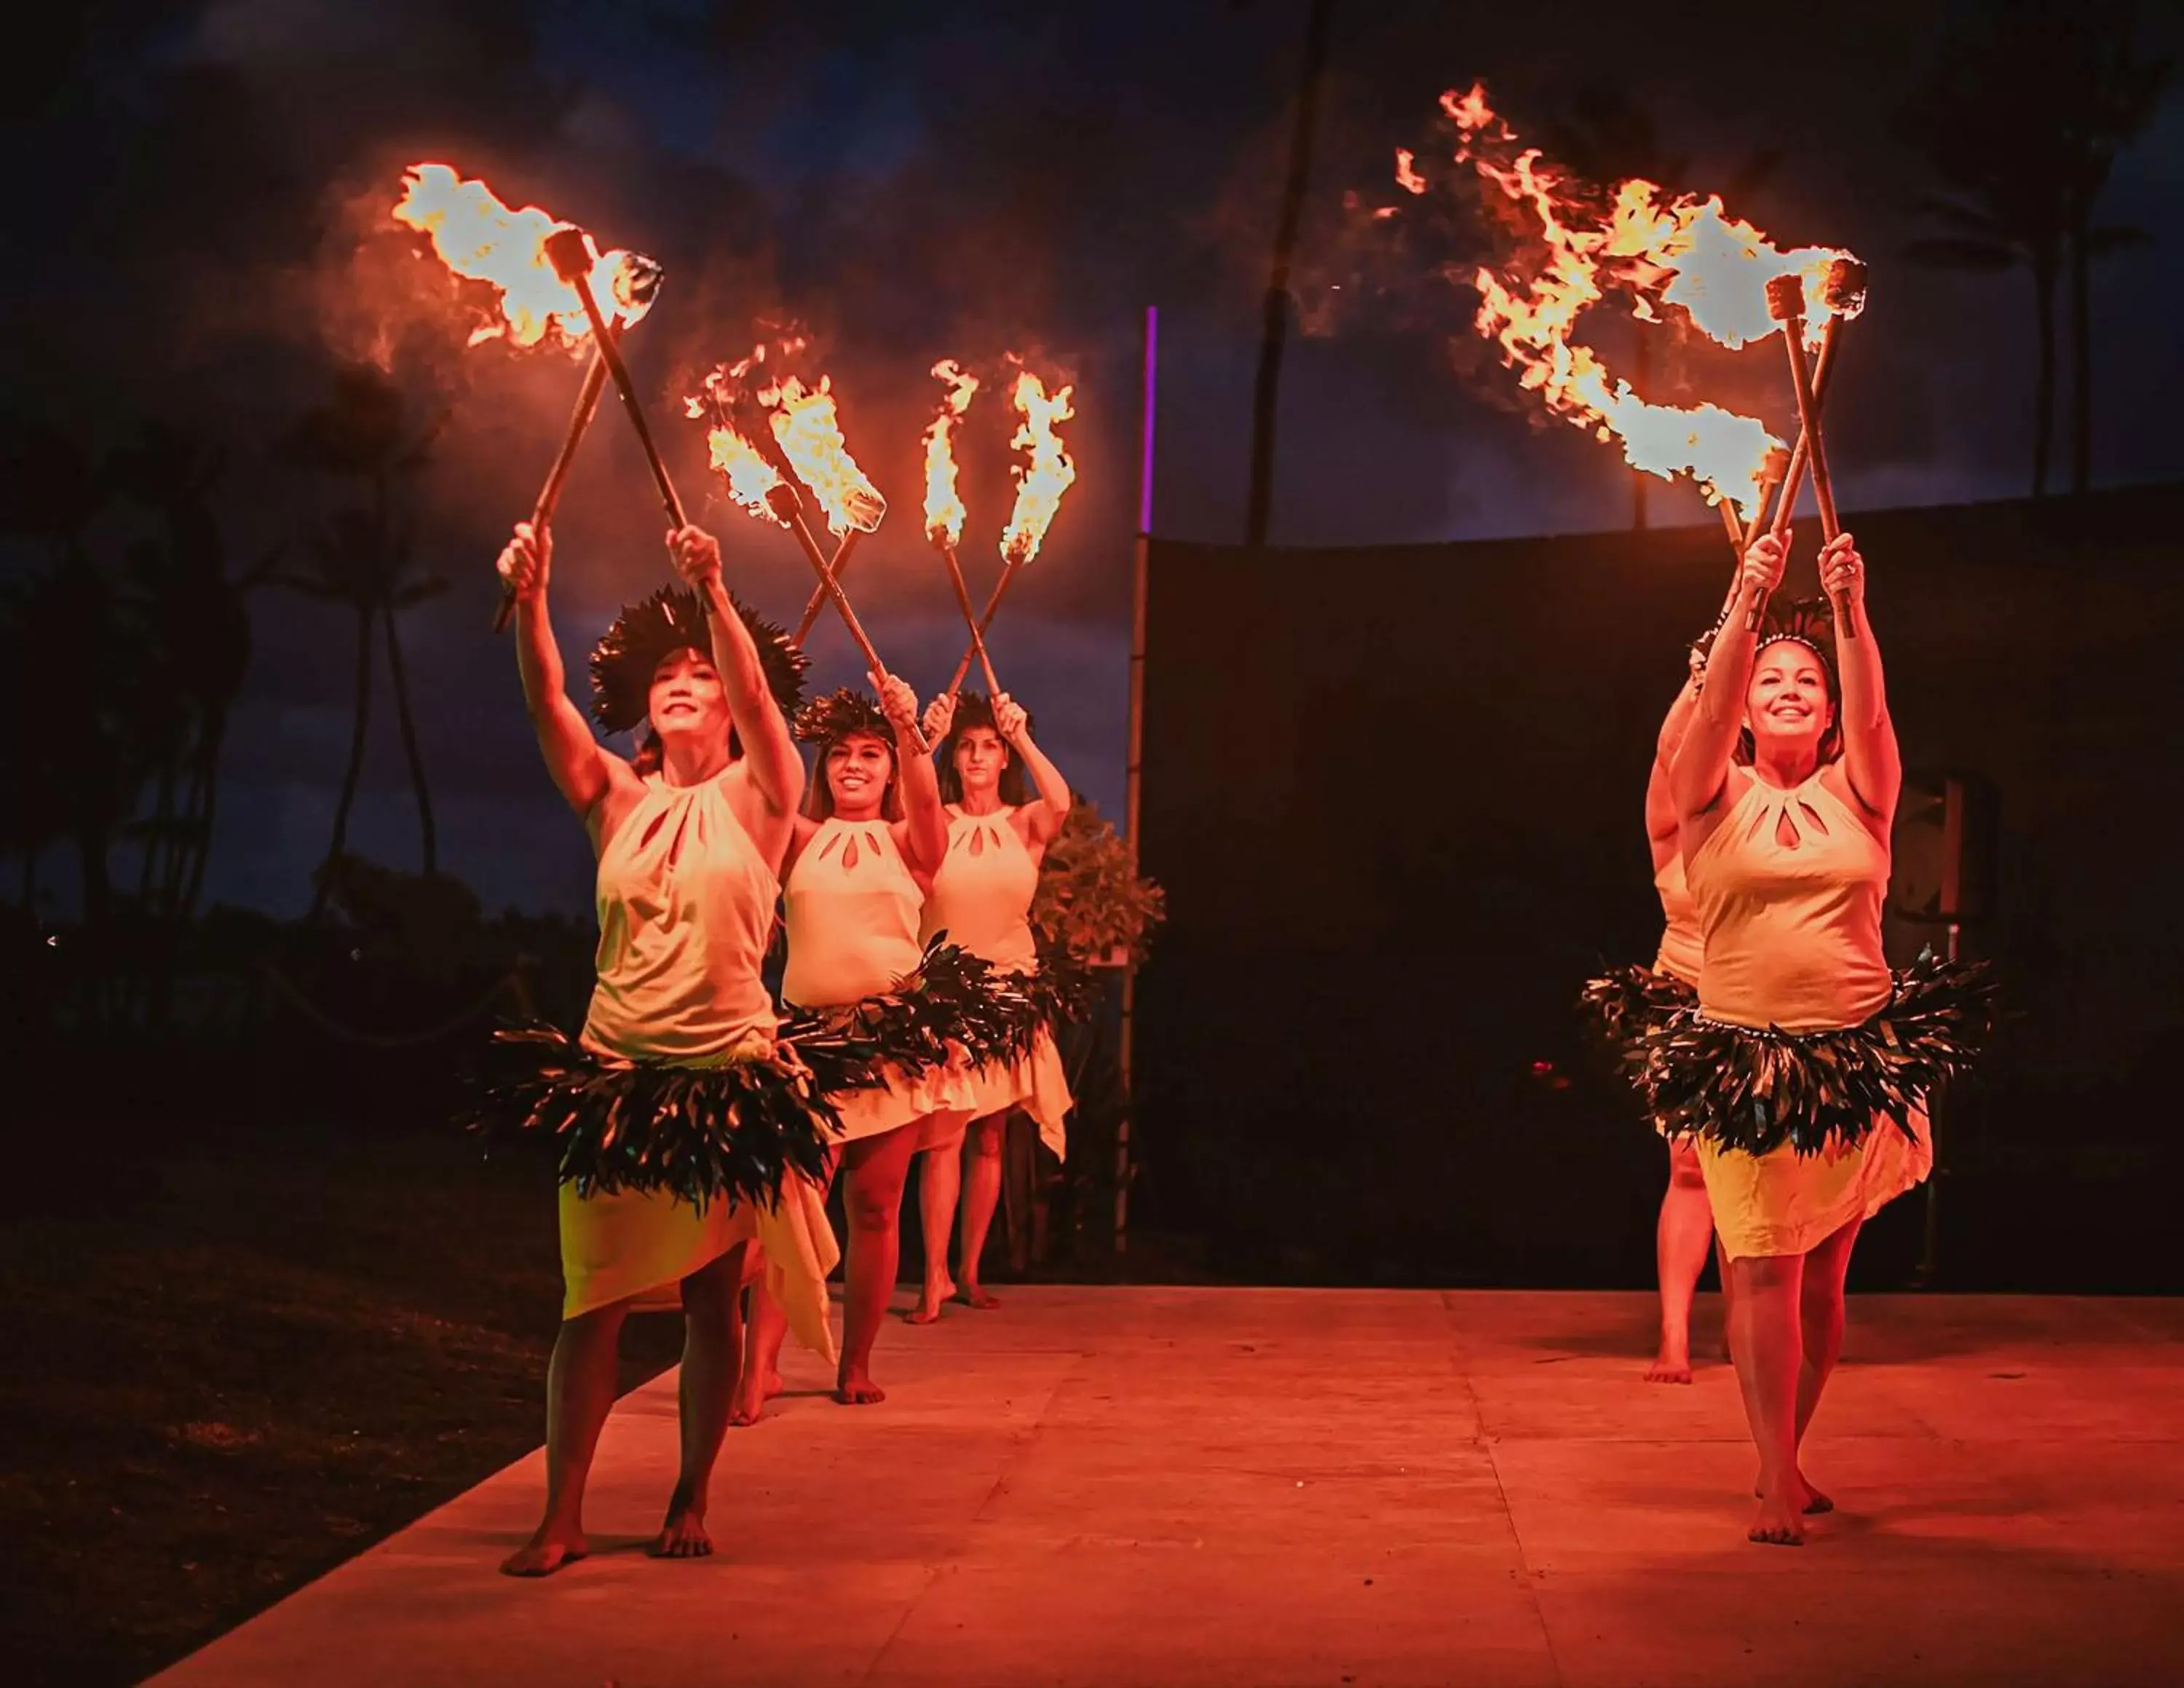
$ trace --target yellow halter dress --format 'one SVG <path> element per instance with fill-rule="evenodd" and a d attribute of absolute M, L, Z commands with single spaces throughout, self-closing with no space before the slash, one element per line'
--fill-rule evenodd
<path fill-rule="evenodd" d="M 1039 869 L 1011 823 L 1011 808 L 975 816 L 950 804 L 949 845 L 922 912 L 922 939 L 940 933 L 1003 972 L 1029 973 L 1038 966 L 1037 944 L 1028 917 L 1038 886 Z M 1065 1122 L 1072 1103 L 1059 1052 L 1050 1030 L 1041 1028 L 1029 1053 L 1014 1064 L 993 1064 L 973 1071 L 968 1107 L 974 1119 L 1021 1106 L 1035 1120 L 1042 1140 L 1058 1158 L 1065 1153 Z"/>
<path fill-rule="evenodd" d="M 580 1042 L 602 1061 L 714 1066 L 769 1052 L 778 1021 L 760 974 L 777 894 L 776 876 L 735 815 L 720 780 L 677 788 L 656 774 L 600 852 L 596 877 L 597 981 Z M 825 1279 L 838 1256 L 820 1190 L 794 1173 L 784 1181 L 778 1205 L 717 1200 L 701 1209 L 661 1191 L 582 1195 L 572 1182 L 560 1186 L 559 1210 L 566 1319 L 628 1299 L 641 1305 L 675 1304 L 681 1280 L 754 1236 L 766 1255 L 769 1288 L 786 1310 L 800 1343 L 831 1357 Z"/>
<path fill-rule="evenodd" d="M 1722 1024 L 1800 1033 L 1858 1026 L 1891 1002 L 1895 986 L 1882 950 L 1880 914 L 1891 865 L 1886 845 L 1815 774 L 1794 789 L 1783 791 L 1738 768 L 1729 777 L 1742 786 L 1717 830 L 1686 860 L 1686 878 L 1702 937 L 1697 1013 Z M 1867 1217 L 1928 1176 L 1932 1158 L 1925 1118 L 1914 1115 L 1915 1142 L 1892 1120 L 1882 1120 L 1855 1146 L 1835 1140 L 1809 1156 L 1787 1145 L 1761 1154 L 1723 1149 L 1702 1135 L 1698 1149 L 1718 1231 L 1731 1258 L 1802 1254 L 1851 1221 Z"/>

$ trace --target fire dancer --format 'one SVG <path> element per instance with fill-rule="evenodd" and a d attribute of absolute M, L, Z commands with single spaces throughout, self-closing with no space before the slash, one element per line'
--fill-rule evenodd
<path fill-rule="evenodd" d="M 807 706 L 796 720 L 797 735 L 816 746 L 816 768 L 789 847 L 784 877 L 788 959 L 782 993 L 794 1009 L 838 1008 L 889 992 L 919 969 L 924 954 L 918 931 L 928 890 L 947 849 L 950 832 L 930 752 L 919 746 L 916 695 L 893 674 L 874 676 L 880 702 L 846 688 Z M 916 1070 L 896 1070 L 890 1086 L 838 1098 L 848 1237 L 842 1350 L 835 1398 L 844 1406 L 878 1403 L 886 1397 L 870 1375 L 870 1356 L 899 1268 L 900 1202 L 911 1159 L 928 1128 L 960 1134 L 975 1096 L 967 1066 L 956 1063 Z M 786 1320 L 763 1290 L 755 1294 L 747 1358 L 731 1422 L 755 1423 L 766 1395 L 779 1388 L 777 1364 Z"/>
<path fill-rule="evenodd" d="M 693 1154 L 726 1158 L 709 1200 L 624 1177 L 572 1178 L 566 1148 L 559 1206 L 566 1304 L 549 1371 L 546 1507 L 538 1531 L 501 1568 L 512 1575 L 547 1575 L 588 1552 L 581 1509 L 594 1448 L 616 1392 L 618 1339 L 624 1316 L 644 1299 L 679 1296 L 685 1316 L 680 1473 L 652 1553 L 677 1558 L 710 1552 L 705 1523 L 710 1474 L 726 1429 L 741 1344 L 739 1292 L 753 1241 L 802 1340 L 830 1352 L 824 1281 L 835 1254 L 817 1187 L 795 1169 L 821 1165 L 828 1121 L 800 1060 L 777 1046 L 774 1007 L 759 975 L 778 890 L 775 870 L 793 831 L 805 775 L 785 716 L 800 687 L 801 660 L 774 631 L 741 613 L 722 584 L 718 544 L 692 526 L 669 534 L 668 550 L 691 591 L 665 591 L 623 613 L 592 656 L 596 717 L 608 731 L 649 726 L 645 773 L 601 746 L 567 696 L 548 612 L 550 536 L 522 523 L 499 558 L 500 576 L 516 603 L 518 658 L 525 696 L 550 774 L 591 836 L 598 863 L 599 973 L 576 1065 L 550 1082 L 589 1109 L 562 1130 L 564 1143 L 594 1143 L 593 1166 L 605 1167 L 641 1133 L 690 1132 Z M 734 1131 L 707 1129 L 732 1116 Z"/>
<path fill-rule="evenodd" d="M 1642 1079 L 1648 1032 L 1659 1020 L 1696 1001 L 1702 948 L 1697 912 L 1685 883 L 1671 768 L 1696 709 L 1705 654 L 1720 625 L 1719 619 L 1691 649 L 1687 680 L 1663 718 L 1645 792 L 1645 824 L 1665 928 L 1652 967 L 1623 966 L 1587 983 L 1585 998 L 1634 1079 Z M 1715 1247 L 1714 1226 L 1695 1141 L 1688 1136 L 1666 1137 L 1670 1172 L 1657 1220 L 1657 1277 L 1660 1302 L 1660 1339 L 1656 1357 L 1644 1375 L 1648 1382 L 1688 1384 L 1692 1379 L 1690 1326 L 1696 1288 L 1710 1250 L 1718 1253 L 1724 1296 L 1731 1282 L 1726 1257 Z M 1739 588 L 1734 579 L 1722 612 L 1728 615 Z"/>
<path fill-rule="evenodd" d="M 1011 697 L 966 691 L 934 699 L 925 717 L 926 736 L 939 745 L 935 756 L 948 820 L 947 847 L 926 902 L 922 926 L 927 936 L 942 932 L 1006 972 L 1028 974 L 1039 967 L 1038 947 L 1028 918 L 1045 852 L 1061 830 L 1072 801 L 1068 782 L 1033 740 L 1030 717 Z M 981 1310 L 1000 1305 L 979 1282 L 980 1261 L 1000 1190 L 1004 1128 L 1010 1111 L 1022 1106 L 1034 1117 L 1043 1141 L 1057 1157 L 1065 1152 L 1064 1124 L 1072 1101 L 1051 1030 L 1041 1028 L 1029 1053 L 1017 1061 L 985 1065 L 975 1075 L 970 1113 L 934 1119 L 922 1140 L 921 1214 L 926 1263 L 922 1291 L 910 1321 L 931 1323 L 952 1296 Z M 947 1247 L 961 1195 L 960 1285 L 949 1276 Z M 1037 793 L 1027 802 L 1026 770 Z"/>
<path fill-rule="evenodd" d="M 1845 1273 L 1863 1221 L 1927 1176 L 1932 1160 L 1925 1112 L 1929 1095 L 1970 1060 L 1986 1026 L 1986 982 L 1974 972 L 1927 962 L 1893 976 L 1883 955 L 1880 921 L 1901 769 L 1879 653 L 1865 618 L 1864 560 L 1847 532 L 1824 547 L 1819 579 L 1845 623 L 1841 644 L 1825 601 L 1788 606 L 1755 634 L 1749 612 L 1780 584 L 1787 544 L 1763 537 L 1748 551 L 1732 608 L 1713 640 L 1691 724 L 1671 767 L 1683 860 L 1704 944 L 1695 1007 L 1676 1013 L 1648 1037 L 1647 1100 L 1674 1132 L 1693 1134 L 1715 1221 L 1731 1266 L 1731 1351 L 1759 1462 L 1758 1510 L 1747 1534 L 1753 1542 L 1801 1545 L 1806 1517 L 1832 1506 L 1801 1471 L 1800 1446 L 1841 1350 Z"/>

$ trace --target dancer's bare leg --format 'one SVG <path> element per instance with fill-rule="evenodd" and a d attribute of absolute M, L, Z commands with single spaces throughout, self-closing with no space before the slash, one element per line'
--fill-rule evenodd
<path fill-rule="evenodd" d="M 764 1254 L 755 1244 L 749 1249 L 743 1276 L 749 1299 L 749 1318 L 744 1322 L 744 1358 L 727 1421 L 733 1428 L 747 1428 L 760 1421 L 766 1402 L 783 1393 L 784 1386 L 779 1368 L 779 1357 L 788 1330 L 787 1313 L 766 1291 Z M 822 1195 L 830 1187 L 838 1159 L 830 1150 L 821 1186 Z"/>
<path fill-rule="evenodd" d="M 950 1128 L 961 1115 L 935 1115 L 925 1140 L 934 1144 L 922 1152 L 920 1165 L 921 1227 L 924 1249 L 924 1273 L 920 1297 L 908 1320 L 912 1324 L 930 1324 L 938 1319 L 942 1306 L 955 1293 L 956 1286 L 948 1272 L 948 1251 L 961 1190 L 961 1136 Z"/>
<path fill-rule="evenodd" d="M 1730 1339 L 1730 1327 L 1733 1316 L 1733 1282 L 1729 1257 L 1724 1245 L 1717 1232 L 1713 1241 L 1713 1252 L 1723 1301 L 1723 1326 L 1720 1349 L 1721 1356 L 1724 1361 L 1733 1361 L 1733 1347 Z"/>
<path fill-rule="evenodd" d="M 734 1428 L 748 1428 L 760 1421 L 766 1402 L 782 1393 L 784 1386 L 777 1365 L 788 1328 L 787 1314 L 767 1292 L 762 1268 L 749 1285 L 749 1316 L 740 1322 L 743 1331 L 743 1359 L 730 1407 L 728 1423 Z"/>
<path fill-rule="evenodd" d="M 681 1467 L 662 1528 L 648 1551 L 656 1557 L 696 1557 L 711 1554 L 712 1542 L 705 1527 L 710 1475 L 727 1427 L 730 1402 L 735 1391 L 743 1341 L 741 1290 L 747 1254 L 756 1252 L 755 1245 L 745 1241 L 681 1281 L 687 1339 L 678 1377 Z"/>
<path fill-rule="evenodd" d="M 989 1310 L 1000 1306 L 999 1300 L 983 1289 L 979 1281 L 980 1261 L 999 1199 L 1003 1176 L 1004 1131 L 1009 1116 L 1006 1112 L 972 1121 L 967 1134 L 966 1155 L 969 1165 L 965 1175 L 961 1205 L 961 1298 L 973 1308 Z"/>
<path fill-rule="evenodd" d="M 1806 1479 L 1802 1470 L 1802 1445 L 1815 1411 L 1840 1355 L 1845 1324 L 1844 1288 L 1848 1264 L 1862 1221 L 1854 1219 L 1807 1254 L 1802 1279 L 1800 1311 L 1802 1348 L 1796 1414 L 1796 1440 L 1799 1450 L 1798 1480 L 1806 1497 L 1802 1510 L 1808 1515 L 1831 1512 L 1834 1502 Z"/>
<path fill-rule="evenodd" d="M 500 1565 L 504 1574 L 543 1577 L 586 1556 L 588 1547 L 581 1526 L 584 1490 L 600 1433 L 611 1406 L 616 1389 L 619 1334 L 629 1305 L 625 1300 L 562 1322 L 549 1365 L 548 1383 L 547 1492 L 543 1518 L 532 1538 Z"/>
<path fill-rule="evenodd" d="M 870 1356 L 900 1270 L 900 1208 L 910 1165 L 920 1137 L 922 1121 L 844 1146 L 844 1204 L 849 1231 L 845 1269 L 843 1344 L 835 1399 L 844 1405 L 874 1404 L 886 1398 L 870 1376 Z"/>
<path fill-rule="evenodd" d="M 1732 1261 L 1735 1365 L 1749 1424 L 1760 1461 L 1759 1506 L 1747 1539 L 1772 1545 L 1802 1545 L 1803 1489 L 1797 1473 L 1796 1436 L 1798 1374 L 1802 1358 L 1799 1314 L 1803 1255 L 1744 1257 Z"/>
<path fill-rule="evenodd" d="M 1692 1380 L 1690 1330 L 1691 1310 L 1696 1283 L 1703 1270 L 1713 1234 L 1713 1217 L 1695 1142 L 1685 1137 L 1669 1140 L 1670 1177 L 1660 1208 L 1657 1228 L 1657 1268 L 1660 1300 L 1661 1331 L 1658 1356 L 1645 1374 L 1648 1382 L 1687 1383 Z"/>

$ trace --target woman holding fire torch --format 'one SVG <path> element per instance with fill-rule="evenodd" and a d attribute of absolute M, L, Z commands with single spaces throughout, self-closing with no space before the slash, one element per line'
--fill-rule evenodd
<path fill-rule="evenodd" d="M 1832 1505 L 1802 1473 L 1800 1446 L 1841 1351 L 1845 1274 L 1861 1223 L 1930 1170 L 1926 1099 L 1974 1054 L 1987 1022 L 1985 981 L 1974 972 L 1927 962 L 1893 976 L 1882 953 L 1880 919 L 1901 769 L 1877 645 L 1865 615 L 1864 562 L 1847 532 L 1827 543 L 1819 562 L 1826 603 L 1796 604 L 1754 627 L 1783 570 L 1788 536 L 1760 538 L 1747 551 L 1735 603 L 1713 640 L 1692 718 L 1670 767 L 1685 875 L 1703 940 L 1696 1002 L 1646 1032 L 1646 1099 L 1668 1131 L 1692 1136 L 1731 1277 L 1731 1351 L 1759 1462 L 1758 1509 L 1747 1535 L 1753 1542 L 1802 1545 L 1805 1518 Z"/>
<path fill-rule="evenodd" d="M 918 933 L 928 888 L 948 848 L 949 832 L 931 753 L 917 738 L 916 696 L 905 682 L 887 674 L 874 677 L 881 702 L 845 688 L 805 707 L 796 719 L 797 736 L 816 746 L 816 768 L 790 843 L 784 875 L 788 958 L 782 992 L 793 1010 L 840 1008 L 895 990 L 925 959 Z M 927 1131 L 960 1134 L 976 1097 L 967 1065 L 956 1062 L 908 1072 L 897 1067 L 888 1087 L 838 1098 L 848 1237 L 842 1350 L 835 1400 L 845 1405 L 876 1404 L 885 1397 L 870 1377 L 870 1356 L 899 1268 L 900 1202 L 911 1159 Z M 785 1316 L 762 1288 L 754 1294 L 749 1355 L 732 1418 L 738 1425 L 756 1422 L 766 1394 L 777 1386 L 777 1361 L 785 1329 Z"/>
<path fill-rule="evenodd" d="M 1072 802 L 1069 783 L 1034 741 L 1029 715 L 1005 692 L 991 698 L 967 691 L 938 696 L 926 712 L 926 736 L 935 742 L 940 794 L 946 802 L 946 847 L 922 911 L 924 935 L 944 934 L 1006 973 L 1036 973 L 1040 958 L 1029 917 L 1044 853 L 1060 832 Z M 1036 1121 L 1042 1142 L 1058 1157 L 1065 1153 L 1064 1126 L 1072 1099 L 1052 1031 L 1042 1026 L 1028 1054 L 1013 1061 L 989 1063 L 976 1070 L 968 1111 L 931 1121 L 922 1141 L 921 1215 L 926 1261 L 922 1293 L 910 1318 L 913 1323 L 932 1323 L 951 1296 L 982 1310 L 999 1305 L 979 1282 L 980 1261 L 1000 1192 L 1004 1127 L 1010 1110 L 1022 1106 Z M 948 1274 L 948 1244 L 961 1196 L 960 1284 Z M 1028 769 L 1036 796 L 1023 790 Z"/>
<path fill-rule="evenodd" d="M 550 774 L 590 836 L 598 864 L 599 976 L 578 1048 L 546 1031 L 510 1039 L 530 1053 L 535 1070 L 493 1098 L 560 1145 L 560 1227 L 566 1288 L 562 1322 L 549 1367 L 546 1505 L 539 1529 L 501 1568 L 512 1575 L 546 1575 L 586 1554 L 582 1501 L 596 1443 L 616 1392 L 618 1337 L 626 1315 L 644 1302 L 680 1300 L 687 1327 L 681 1378 L 681 1470 L 653 1553 L 688 1557 L 711 1551 L 705 1524 L 710 1476 L 726 1429 L 741 1347 L 739 1294 L 753 1242 L 758 1244 L 773 1292 L 806 1344 L 830 1354 L 824 1280 L 836 1256 L 817 1184 L 832 1121 L 800 1059 L 776 1041 L 777 1019 L 760 972 L 777 898 L 776 864 L 790 841 L 803 789 L 803 767 L 784 715 L 801 686 L 801 659 L 774 630 L 741 612 L 722 584 L 717 542 L 692 526 L 669 534 L 668 550 L 691 591 L 665 590 L 624 612 L 591 657 L 596 718 L 605 730 L 649 728 L 638 766 L 601 746 L 567 696 L 546 601 L 552 550 L 548 533 L 523 523 L 501 555 L 499 571 L 516 608 L 518 660 L 525 696 Z"/>

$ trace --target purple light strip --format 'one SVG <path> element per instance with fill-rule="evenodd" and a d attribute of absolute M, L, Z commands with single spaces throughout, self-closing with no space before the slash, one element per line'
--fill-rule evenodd
<path fill-rule="evenodd" d="M 1138 533 L 1149 535 L 1151 530 L 1154 478 L 1158 323 L 1156 306 L 1148 305 L 1145 311 L 1142 390 L 1140 491 L 1138 523 Z"/>

